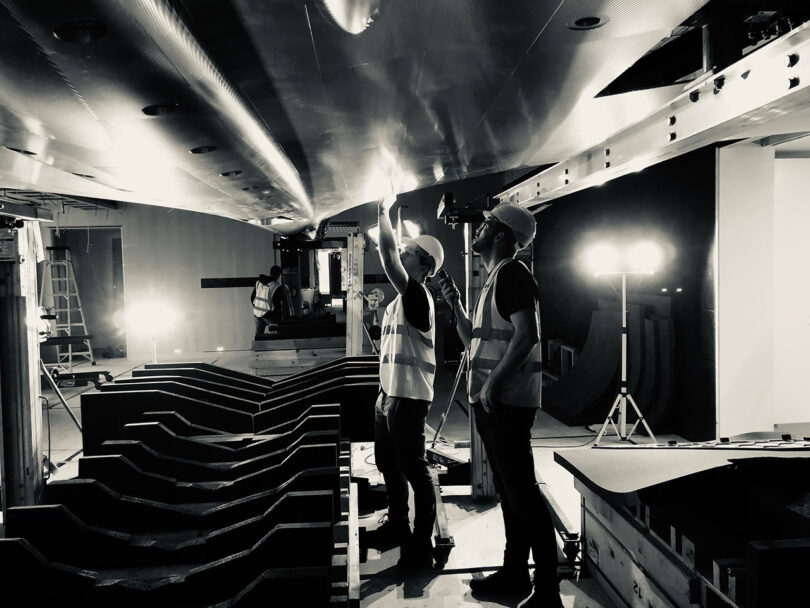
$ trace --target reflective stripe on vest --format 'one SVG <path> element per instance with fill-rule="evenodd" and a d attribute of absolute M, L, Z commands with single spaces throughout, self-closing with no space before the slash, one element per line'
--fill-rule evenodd
<path fill-rule="evenodd" d="M 514 332 L 514 325 L 498 313 L 495 295 L 498 274 L 503 265 L 512 260 L 503 260 L 493 269 L 484 285 L 474 311 L 472 325 L 472 338 L 470 348 L 470 366 L 468 374 L 468 397 L 471 403 L 478 401 L 480 391 L 490 372 L 502 359 Z M 524 363 L 516 370 L 506 372 L 498 382 L 493 397 L 496 401 L 509 405 L 525 407 L 539 407 L 541 395 L 541 346 L 539 341 L 532 349 Z M 538 303 L 535 303 L 535 312 L 539 330 L 540 324 Z"/>
<path fill-rule="evenodd" d="M 272 281 L 266 285 L 261 283 L 261 281 L 257 281 L 255 286 L 256 292 L 253 303 L 253 312 L 255 317 L 261 317 L 269 311 L 274 310 L 272 299 L 275 292 L 280 285 L 278 281 Z"/>
<path fill-rule="evenodd" d="M 435 337 L 435 316 L 433 299 L 423 285 L 429 304 L 430 329 L 426 332 L 421 331 L 409 323 L 405 315 L 401 295 L 397 296 L 387 308 L 383 317 L 380 348 L 380 379 L 382 390 L 389 396 L 429 401 L 433 399 L 433 386 L 436 364 L 434 345 Z"/>

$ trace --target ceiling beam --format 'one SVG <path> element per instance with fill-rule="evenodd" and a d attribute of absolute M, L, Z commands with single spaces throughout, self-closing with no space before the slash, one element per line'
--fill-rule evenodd
<path fill-rule="evenodd" d="M 502 202 L 510 202 L 532 207 L 640 170 L 715 142 L 736 137 L 747 128 L 764 125 L 799 109 L 810 107 L 810 21 L 719 72 L 706 74 L 661 108 L 597 144 L 495 195 Z"/>

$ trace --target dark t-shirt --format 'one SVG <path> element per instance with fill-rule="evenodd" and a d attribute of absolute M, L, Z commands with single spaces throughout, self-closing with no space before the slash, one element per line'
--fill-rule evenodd
<path fill-rule="evenodd" d="M 408 286 L 405 294 L 402 295 L 402 301 L 405 316 L 409 323 L 421 331 L 425 332 L 429 330 L 431 326 L 428 297 L 425 288 L 412 278 L 409 277 Z"/>
<path fill-rule="evenodd" d="M 521 310 L 529 309 L 534 310 L 535 304 L 540 298 L 539 286 L 528 268 L 522 263 L 516 260 L 511 260 L 502 266 L 498 274 L 495 298 L 498 311 L 503 318 L 509 320 L 512 314 Z"/>

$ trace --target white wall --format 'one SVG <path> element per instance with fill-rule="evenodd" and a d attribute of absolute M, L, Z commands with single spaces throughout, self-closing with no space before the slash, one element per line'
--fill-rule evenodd
<path fill-rule="evenodd" d="M 182 318 L 172 330 L 161 336 L 157 343 L 159 353 L 210 351 L 222 346 L 226 350 L 251 349 L 254 326 L 249 298 L 251 288 L 200 289 L 200 278 L 257 276 L 261 272 L 268 272 L 276 257 L 273 247 L 274 233 L 245 223 L 203 214 L 144 205 L 127 204 L 122 211 L 108 211 L 89 212 L 68 208 L 66 215 L 56 214 L 59 226 L 122 226 L 125 304 L 128 311 L 144 300 L 159 299 L 169 301 L 182 312 Z M 133 328 L 128 328 L 126 341 L 129 356 L 150 356 L 151 344 L 146 337 Z"/>
<path fill-rule="evenodd" d="M 717 263 L 717 421 L 719 437 L 753 431 L 771 431 L 775 422 L 774 357 L 773 335 L 774 329 L 774 196 L 774 149 L 751 145 L 726 147 L 718 150 L 717 175 L 718 258 Z"/>
<path fill-rule="evenodd" d="M 775 165 L 774 200 L 775 204 L 774 225 L 775 254 L 774 259 L 774 422 L 778 424 L 810 423 L 810 159 L 777 159 Z"/>

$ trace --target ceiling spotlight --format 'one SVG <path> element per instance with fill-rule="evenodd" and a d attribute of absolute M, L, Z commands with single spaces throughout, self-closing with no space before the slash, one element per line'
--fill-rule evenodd
<path fill-rule="evenodd" d="M 322 0 L 323 5 L 336 24 L 345 31 L 352 34 L 359 34 L 371 26 L 374 21 L 379 15 L 381 8 L 382 0 Z"/>
<path fill-rule="evenodd" d="M 57 39 L 67 42 L 77 44 L 84 44 L 93 42 L 104 36 L 107 30 L 106 25 L 101 21 L 94 19 L 82 19 L 69 22 L 61 25 L 54 29 L 53 34 Z"/>
<path fill-rule="evenodd" d="M 144 107 L 142 110 L 143 113 L 149 116 L 158 116 L 165 115 L 171 113 L 175 111 L 179 108 L 179 104 L 175 103 L 170 103 L 168 104 L 156 104 Z"/>
<path fill-rule="evenodd" d="M 595 29 L 602 26 L 610 20 L 606 17 L 588 16 L 579 18 L 572 22 L 568 22 L 566 25 L 569 29 L 576 30 L 588 30 Z"/>
<path fill-rule="evenodd" d="M 189 152 L 196 155 L 209 153 L 215 151 L 217 148 L 217 146 L 211 145 L 205 145 L 190 149 Z"/>
<path fill-rule="evenodd" d="M 682 288 L 678 287 L 677 289 L 676 287 L 676 292 L 680 293 L 684 290 Z"/>
<path fill-rule="evenodd" d="M 668 289 L 666 288 L 661 288 L 661 292 L 666 293 L 668 292 Z"/>

